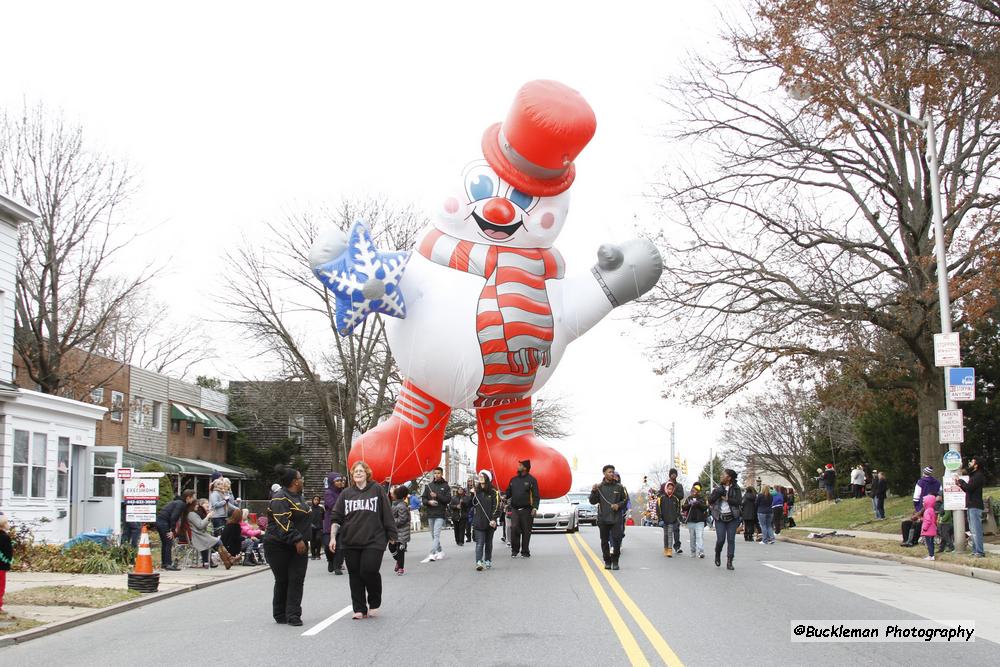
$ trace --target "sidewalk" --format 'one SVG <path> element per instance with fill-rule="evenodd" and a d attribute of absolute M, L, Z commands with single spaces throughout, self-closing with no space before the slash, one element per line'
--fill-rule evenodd
<path fill-rule="evenodd" d="M 185 568 L 179 571 L 161 571 L 158 592 L 102 608 L 50 606 L 4 605 L 4 611 L 15 617 L 34 620 L 46 625 L 15 634 L 0 636 L 0 647 L 34 638 L 128 610 L 154 601 L 261 572 L 270 572 L 268 566 L 246 566 L 236 565 L 228 571 L 221 567 L 206 570 L 201 568 Z M 8 572 L 6 591 L 10 593 L 45 586 L 77 586 L 99 588 L 127 589 L 127 574 L 102 575 L 92 574 L 15 572 Z"/>
<path fill-rule="evenodd" d="M 841 535 L 847 535 L 859 538 L 875 539 L 896 542 L 900 542 L 902 538 L 900 533 L 884 533 L 844 529 L 821 528 L 802 526 L 796 526 L 795 530 L 800 530 L 819 533 L 828 533 L 834 531 Z M 983 546 L 986 552 L 1000 555 L 1000 545 L 987 543 Z"/>

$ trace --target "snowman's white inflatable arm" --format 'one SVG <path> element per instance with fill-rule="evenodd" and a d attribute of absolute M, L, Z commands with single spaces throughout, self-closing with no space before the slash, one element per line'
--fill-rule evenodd
<path fill-rule="evenodd" d="M 645 239 L 632 239 L 620 245 L 603 244 L 597 252 L 598 260 L 588 273 L 569 276 L 563 281 L 564 324 L 571 340 L 583 334 L 591 328 L 614 308 L 636 299 L 651 289 L 660 278 L 663 268 L 662 258 L 653 243 Z"/>

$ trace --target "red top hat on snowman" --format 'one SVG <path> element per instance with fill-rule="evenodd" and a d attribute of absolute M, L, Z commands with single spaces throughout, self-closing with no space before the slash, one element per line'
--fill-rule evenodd
<path fill-rule="evenodd" d="M 596 128 L 596 118 L 592 109 L 580 93 L 558 82 L 549 80 L 536 80 L 526 84 L 518 91 L 505 122 L 491 125 L 484 134 L 481 145 L 486 160 L 498 175 L 517 189 L 532 196 L 553 196 L 568 190 L 575 178 L 575 167 L 573 161 L 594 135 Z"/>

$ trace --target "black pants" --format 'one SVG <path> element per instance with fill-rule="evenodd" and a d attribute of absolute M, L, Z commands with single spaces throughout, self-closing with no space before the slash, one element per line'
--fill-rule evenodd
<path fill-rule="evenodd" d="M 902 542 L 915 545 L 919 542 L 920 534 L 921 521 L 916 521 L 904 520 L 901 524 Z"/>
<path fill-rule="evenodd" d="M 398 543 L 395 547 L 395 551 L 391 550 L 394 548 L 390 544 L 390 552 L 396 562 L 396 569 L 405 569 L 405 562 L 406 544 L 402 543 Z"/>
<path fill-rule="evenodd" d="M 680 528 L 680 522 L 679 520 L 673 523 L 673 549 L 677 550 L 681 549 Z M 624 526 L 623 528 L 623 535 L 624 533 Z"/>
<path fill-rule="evenodd" d="M 379 572 L 383 554 L 382 550 L 376 549 L 359 549 L 345 548 L 345 559 L 348 571 L 352 602 L 354 612 L 366 614 L 369 610 L 381 607 L 382 601 L 382 580 Z"/>
<path fill-rule="evenodd" d="M 942 523 L 937 526 L 938 536 L 940 539 L 940 545 L 942 549 L 947 547 L 954 548 L 954 526 L 950 523 Z"/>
<path fill-rule="evenodd" d="M 773 529 L 776 534 L 780 534 L 783 527 L 784 513 L 782 507 L 772 507 L 772 515 Z"/>
<path fill-rule="evenodd" d="M 171 532 L 169 527 L 165 523 L 157 522 L 156 527 L 161 544 L 161 566 L 164 567 L 172 565 L 172 555 L 173 539 L 167 537 L 167 533 Z"/>
<path fill-rule="evenodd" d="M 311 556 L 316 559 L 320 558 L 320 554 L 323 547 L 323 535 L 321 527 L 312 527 L 311 532 L 311 539 L 310 543 L 311 549 Z"/>
<path fill-rule="evenodd" d="M 612 524 L 599 523 L 600 542 L 603 559 L 605 563 L 618 563 L 620 556 L 622 539 L 624 535 L 624 527 L 620 522 L 616 521 Z"/>
<path fill-rule="evenodd" d="M 334 570 L 338 570 L 343 569 L 344 561 L 344 548 L 339 546 L 335 552 L 329 549 L 330 535 L 329 533 L 323 533 L 322 536 L 324 553 L 325 553 L 328 564 L 332 564 Z"/>
<path fill-rule="evenodd" d="M 301 619 L 301 605 L 303 586 L 308 564 L 308 555 L 298 554 L 295 548 L 288 545 L 265 542 L 264 546 L 265 556 L 275 579 L 272 602 L 272 613 L 275 620 L 281 622 Z"/>
<path fill-rule="evenodd" d="M 455 540 L 457 545 L 463 545 L 466 540 L 466 535 L 468 527 L 468 520 L 464 519 L 456 519 L 453 524 L 455 535 Z"/>
<path fill-rule="evenodd" d="M 525 556 L 530 556 L 530 550 L 529 546 L 533 524 L 532 507 L 525 508 L 513 508 L 510 518 L 511 520 L 510 532 L 511 546 L 512 554 L 516 555 L 520 553 Z"/>
<path fill-rule="evenodd" d="M 465 538 L 466 542 L 472 542 L 473 540 L 472 529 L 473 531 L 472 524 L 472 520 L 467 517 L 465 523 Z"/>
<path fill-rule="evenodd" d="M 754 541 L 754 535 L 757 530 L 757 519 L 747 519 L 743 519 L 744 529 L 744 540 L 750 542 Z"/>

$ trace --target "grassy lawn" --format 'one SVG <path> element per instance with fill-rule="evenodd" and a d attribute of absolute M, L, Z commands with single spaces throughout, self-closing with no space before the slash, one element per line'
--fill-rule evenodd
<path fill-rule="evenodd" d="M 926 547 L 922 543 L 916 547 L 909 548 L 899 546 L 898 542 L 879 539 L 843 537 L 835 537 L 809 540 L 808 536 L 809 531 L 793 529 L 782 531 L 781 535 L 816 543 L 851 547 L 867 551 L 922 558 L 927 555 Z M 986 558 L 973 558 L 955 553 L 937 554 L 936 561 L 1000 571 L 1000 558 L 989 554 Z"/>
<path fill-rule="evenodd" d="M 41 586 L 6 594 L 4 603 L 12 605 L 59 606 L 102 608 L 124 601 L 140 597 L 140 592 L 123 589 L 101 588 L 78 586 Z"/>
<path fill-rule="evenodd" d="M 875 521 L 870 498 L 844 499 L 837 503 L 804 520 L 797 522 L 809 527 L 861 530 L 884 533 L 897 534 L 900 530 L 900 522 L 910 517 L 913 512 L 912 498 L 886 498 L 885 505 L 886 520 Z M 1000 487 L 985 488 L 983 493 L 984 499 L 992 496 L 995 502 L 1000 496 Z M 986 542 L 996 542 L 996 536 L 988 536 Z"/>
<path fill-rule="evenodd" d="M 31 619 L 18 618 L 4 612 L 0 612 L 0 635 L 12 634 L 42 625 L 41 622 Z"/>

